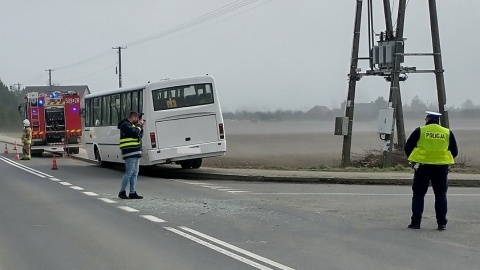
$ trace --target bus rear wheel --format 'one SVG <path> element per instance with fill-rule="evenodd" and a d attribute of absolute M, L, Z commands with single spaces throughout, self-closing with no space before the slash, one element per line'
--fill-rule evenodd
<path fill-rule="evenodd" d="M 200 158 L 192 160 L 192 167 L 193 169 L 197 169 L 201 167 L 202 163 L 202 160 L 203 159 Z"/>
<path fill-rule="evenodd" d="M 185 160 L 178 163 L 181 165 L 182 169 L 197 169 L 201 167 L 202 163 L 202 159 L 200 158 L 196 159 L 188 160 Z"/>
<path fill-rule="evenodd" d="M 182 169 L 191 169 L 193 164 L 192 160 L 186 160 L 179 162 L 179 163 Z"/>

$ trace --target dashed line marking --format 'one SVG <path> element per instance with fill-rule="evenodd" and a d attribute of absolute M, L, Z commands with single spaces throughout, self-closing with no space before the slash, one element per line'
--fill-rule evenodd
<path fill-rule="evenodd" d="M 51 181 L 56 181 L 57 182 L 62 181 L 60 179 L 56 178 L 50 178 Z"/>
<path fill-rule="evenodd" d="M 233 193 L 249 193 L 250 191 L 236 190 L 232 191 L 228 191 L 226 192 Z"/>
<path fill-rule="evenodd" d="M 116 201 L 106 198 L 99 198 L 99 200 L 101 200 L 107 203 L 114 204 L 112 203 L 116 203 Z"/>
<path fill-rule="evenodd" d="M 78 190 L 85 190 L 81 187 L 77 186 L 70 186 L 71 189 Z"/>
<path fill-rule="evenodd" d="M 62 185 L 67 186 L 72 186 L 72 184 L 68 182 L 58 182 Z"/>
<path fill-rule="evenodd" d="M 93 192 L 82 192 L 85 194 L 89 196 L 97 196 L 99 195 Z"/>
<path fill-rule="evenodd" d="M 118 208 L 128 212 L 139 212 L 139 210 L 126 206 L 119 206 Z"/>
<path fill-rule="evenodd" d="M 140 215 L 140 217 L 141 217 L 148 220 L 153 222 L 160 223 L 166 222 L 166 221 L 152 215 Z"/>

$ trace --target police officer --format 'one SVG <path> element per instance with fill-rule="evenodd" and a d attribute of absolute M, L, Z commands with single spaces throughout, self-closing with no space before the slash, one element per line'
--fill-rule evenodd
<path fill-rule="evenodd" d="M 23 154 L 21 160 L 30 160 L 31 158 L 31 149 L 32 135 L 32 131 L 30 127 L 30 123 L 28 119 L 25 119 L 23 122 L 24 127 L 21 140 L 22 140 L 23 145 L 22 154 Z"/>
<path fill-rule="evenodd" d="M 458 154 L 458 147 L 453 133 L 448 129 L 440 126 L 439 122 L 441 114 L 439 113 L 427 111 L 425 120 L 427 125 L 415 129 L 408 139 L 404 149 L 409 161 L 413 164 L 415 170 L 412 189 L 413 191 L 411 224 L 407 227 L 413 229 L 420 229 L 421 221 L 424 208 L 424 197 L 427 192 L 430 180 L 431 182 L 435 197 L 435 208 L 438 230 L 445 230 L 447 222 L 447 196 L 448 182 L 447 177 L 449 169 L 449 165 L 454 164 L 454 159 Z"/>

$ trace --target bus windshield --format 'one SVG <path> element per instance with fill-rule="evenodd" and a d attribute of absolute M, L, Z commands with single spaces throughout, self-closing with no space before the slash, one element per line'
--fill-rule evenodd
<path fill-rule="evenodd" d="M 184 107 L 189 107 L 194 106 L 214 103 L 213 95 L 212 90 L 212 85 L 209 83 L 205 84 L 198 84 L 177 86 L 173 87 L 154 90 L 152 91 L 153 99 L 153 103 L 154 111 L 166 110 Z"/>

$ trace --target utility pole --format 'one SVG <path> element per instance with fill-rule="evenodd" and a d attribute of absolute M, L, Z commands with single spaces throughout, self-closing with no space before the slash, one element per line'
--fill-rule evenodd
<path fill-rule="evenodd" d="M 363 0 L 357 0 L 356 12 L 356 16 L 354 30 L 354 34 L 350 68 L 349 79 L 349 84 L 347 100 L 345 105 L 346 109 L 345 114 L 348 120 L 348 133 L 344 135 L 342 156 L 342 166 L 345 167 L 350 166 L 351 161 L 350 159 L 350 155 L 352 139 L 354 109 L 355 92 L 356 88 L 356 83 L 359 79 L 357 72 L 359 50 L 360 34 L 361 25 L 362 7 Z"/>
<path fill-rule="evenodd" d="M 48 69 L 44 71 L 48 71 L 49 73 L 49 86 L 52 86 L 51 73 L 51 72 L 56 70 L 53 69 Z"/>
<path fill-rule="evenodd" d="M 391 166 L 394 147 L 395 126 L 397 130 L 398 147 L 403 148 L 405 144 L 405 132 L 402 102 L 400 88 L 400 83 L 408 78 L 407 73 L 434 73 L 436 77 L 437 92 L 439 108 L 439 112 L 442 114 L 441 121 L 442 126 L 449 128 L 448 108 L 446 104 L 446 97 L 443 66 L 442 62 L 436 5 L 436 0 L 428 0 L 433 51 L 432 53 L 404 53 L 404 46 L 405 40 L 404 33 L 405 16 L 408 0 L 398 0 L 398 13 L 395 31 L 393 27 L 392 18 L 391 0 L 383 0 L 383 7 L 386 30 L 378 35 L 374 30 L 373 15 L 373 0 L 356 0 L 356 7 L 355 24 L 349 80 L 348 94 L 345 109 L 345 117 L 337 117 L 335 124 L 335 135 L 343 135 L 342 166 L 350 166 L 350 159 L 354 110 L 354 104 L 356 84 L 363 76 L 382 76 L 390 83 L 388 108 L 381 110 L 381 114 L 379 114 L 378 133 L 381 139 L 385 141 L 385 146 L 383 152 L 383 167 Z M 368 13 L 368 57 L 359 57 L 359 46 L 362 5 L 363 1 L 367 3 Z M 434 64 L 434 70 L 418 69 L 414 67 L 402 66 L 406 56 L 433 56 Z M 369 60 L 370 68 L 363 72 L 358 67 L 358 60 Z M 374 35 L 379 36 L 378 45 L 374 44 Z"/>
<path fill-rule="evenodd" d="M 405 15 L 406 4 L 406 0 L 400 0 L 399 3 L 396 33 L 394 49 L 394 56 L 393 69 L 391 75 L 391 79 L 389 99 L 389 104 L 394 110 L 394 119 L 396 119 L 396 113 L 398 113 L 398 108 L 402 103 L 398 104 L 400 96 L 399 81 L 400 77 L 401 59 L 403 56 L 403 51 L 402 51 L 404 39 L 403 38 Z M 392 125 L 392 134 L 385 134 L 385 140 L 388 148 L 384 149 L 383 156 L 383 167 L 390 167 L 392 164 L 392 157 L 394 141 L 393 139 L 394 131 L 394 125 Z"/>
<path fill-rule="evenodd" d="M 442 115 L 441 120 L 441 125 L 449 129 L 449 121 L 448 112 L 446 106 L 446 97 L 444 77 L 443 73 L 444 73 L 441 53 L 439 32 L 436 5 L 436 0 L 429 0 L 429 5 L 430 19 L 432 40 L 435 74 L 436 78 L 438 101 L 439 111 Z"/>
<path fill-rule="evenodd" d="M 112 49 L 114 49 L 118 50 L 119 60 L 119 68 L 118 72 L 119 78 L 119 88 L 123 87 L 122 86 L 122 81 L 121 64 L 121 51 L 122 49 L 126 49 L 128 47 L 123 47 L 119 46 L 117 47 L 112 47 Z"/>

